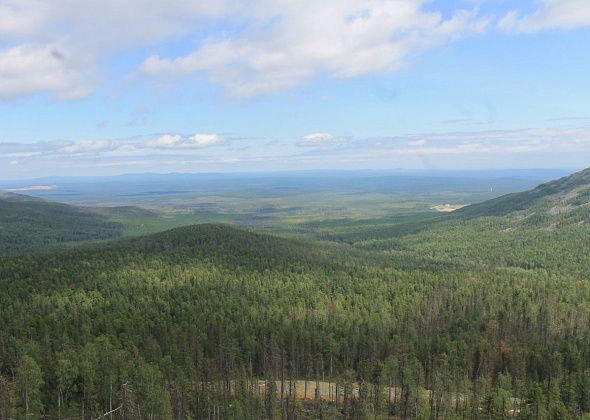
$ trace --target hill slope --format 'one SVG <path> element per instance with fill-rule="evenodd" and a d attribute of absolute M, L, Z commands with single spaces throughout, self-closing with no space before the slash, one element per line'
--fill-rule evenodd
<path fill-rule="evenodd" d="M 37 379 L 29 407 L 37 413 L 73 418 L 83 412 L 96 419 L 132 395 L 139 408 L 153 418 L 207 418 L 214 405 L 224 418 L 270 418 L 288 399 L 253 398 L 248 384 L 280 379 L 335 380 L 347 387 L 356 382 L 364 387 L 357 402 L 346 402 L 325 418 L 361 418 L 362 407 L 373 407 L 379 418 L 392 413 L 438 410 L 446 418 L 458 418 L 481 407 L 483 417 L 506 410 L 508 396 L 523 401 L 533 392 L 540 395 L 538 407 L 546 407 L 545 397 L 562 395 L 540 387 L 552 380 L 560 387 L 570 386 L 580 392 L 557 401 L 573 413 L 590 412 L 590 384 L 584 370 L 590 368 L 589 312 L 590 284 L 584 279 L 547 272 L 456 266 L 446 266 L 437 258 L 437 271 L 426 267 L 400 267 L 394 259 L 389 267 L 373 264 L 370 258 L 356 258 L 353 246 L 308 243 L 245 231 L 222 225 L 197 225 L 94 247 L 32 256 L 0 257 L 0 332 L 0 382 L 23 393 L 23 373 Z M 402 396 L 391 407 L 384 404 L 378 390 L 393 379 Z M 22 418 L 26 405 L 16 397 L 7 405 L 16 418 Z M 298 418 L 319 418 L 320 414 L 305 412 L 310 407 L 291 405 Z M 420 255 L 433 237 L 425 236 L 413 252 Z M 466 396 L 461 404 L 447 403 L 454 392 Z M 443 234 L 460 232 L 449 218 Z M 435 398 L 421 398 L 423 388 L 433 389 Z M 512 378 L 524 386 L 512 390 Z M 553 407 L 546 418 L 558 418 Z M 533 419 L 537 400 L 530 402 Z M 511 255 L 514 249 L 504 248 L 504 255 Z M 328 407 L 315 407 L 325 414 Z M 467 235 L 462 241 L 477 240 Z"/>
<path fill-rule="evenodd" d="M 456 217 L 501 216 L 505 216 L 515 212 L 540 210 L 545 212 L 549 211 L 552 215 L 569 212 L 583 206 L 587 206 L 590 202 L 590 168 L 559 179 L 542 184 L 532 190 L 518 193 L 513 193 L 480 203 L 465 207 L 452 214 Z"/>
<path fill-rule="evenodd" d="M 107 216 L 99 214 L 91 209 L 82 208 L 38 199 L 23 195 L 8 193 L 0 193 L 0 254 L 12 254 L 28 250 L 37 250 L 49 246 L 61 244 L 118 238 L 122 233 L 122 225 L 109 221 Z"/>
<path fill-rule="evenodd" d="M 155 255 L 170 262 L 187 261 L 206 261 L 232 269 L 239 268 L 260 271 L 271 269 L 275 270 L 300 271 L 302 266 L 321 265 L 331 264 L 333 260 L 344 261 L 336 254 L 331 254 L 327 248 L 298 240 L 281 238 L 276 236 L 248 231 L 221 224 L 201 224 L 181 227 L 163 232 L 131 239 L 114 244 L 111 248 L 118 248 L 128 252 L 136 252 L 141 254 L 145 257 Z"/>
<path fill-rule="evenodd" d="M 374 249 L 397 253 L 410 253 L 415 256 L 429 257 L 438 262 L 452 262 L 462 264 L 556 270 L 578 275 L 590 275 L 590 177 L 590 168 L 572 175 L 543 184 L 532 190 L 508 195 L 463 208 L 448 215 L 426 218 L 417 218 L 383 226 L 362 227 L 342 235 L 334 235 L 334 239 L 344 241 L 366 249 Z"/>

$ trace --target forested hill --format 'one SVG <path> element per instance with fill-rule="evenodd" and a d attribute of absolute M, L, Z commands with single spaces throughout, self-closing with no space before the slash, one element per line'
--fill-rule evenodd
<path fill-rule="evenodd" d="M 37 250 L 55 245 L 117 238 L 121 236 L 123 227 L 121 224 L 110 221 L 108 217 L 90 209 L 42 200 L 24 195 L 0 192 L 0 254 L 14 254 L 24 251 Z"/>
<path fill-rule="evenodd" d="M 346 261 L 341 254 L 308 241 L 290 239 L 244 230 L 221 224 L 200 224 L 176 228 L 163 232 L 127 240 L 105 247 L 104 251 L 114 250 L 118 252 L 141 254 L 143 258 L 156 255 L 160 258 L 169 262 L 183 262 L 188 260 L 213 263 L 231 269 L 244 269 L 262 271 L 279 269 L 290 271 L 301 271 L 303 266 L 331 265 L 336 262 L 353 261 L 357 259 L 351 249 Z"/>
<path fill-rule="evenodd" d="M 77 250 L 0 258 L 0 418 L 99 418 L 112 409 L 134 410 L 132 414 L 113 418 L 143 419 L 208 418 L 214 409 L 218 418 L 304 418 L 381 418 L 387 413 L 402 418 L 450 418 L 504 418 L 508 412 L 517 412 L 527 419 L 576 418 L 590 411 L 589 282 L 542 271 L 483 270 L 440 264 L 436 270 L 416 264 L 402 270 L 395 261 L 388 268 L 354 256 L 354 246 L 313 244 L 240 230 L 220 225 L 199 225 Z M 285 395 L 285 379 L 319 381 L 323 379 L 339 385 L 340 399 L 329 407 L 318 400 L 304 404 L 274 395 Z M 267 380 L 268 391 L 260 395 L 259 381 Z M 386 385 L 396 396 L 384 398 Z M 352 383 L 360 388 L 353 399 Z"/>
<path fill-rule="evenodd" d="M 558 271 L 583 277 L 590 277 L 590 183 L 590 168 L 572 175 L 543 184 L 532 190 L 508 195 L 466 207 L 451 214 L 427 218 L 417 217 L 397 221 L 390 219 L 382 223 L 374 222 L 339 228 L 336 233 L 326 228 L 318 233 L 331 239 L 351 244 L 361 248 L 400 253 L 432 259 L 434 264 L 445 262 L 485 266 L 495 266 Z"/>
<path fill-rule="evenodd" d="M 347 244 L 280 237 L 214 224 L 188 226 L 146 236 L 35 254 L 0 257 L 0 418 L 100 418 L 116 409 L 115 419 L 177 419 L 218 418 L 459 418 L 584 419 L 590 414 L 590 230 L 585 172 L 513 197 L 537 196 L 518 210 L 476 215 L 465 212 L 442 216 L 415 216 L 383 226 L 374 221 L 335 226 L 316 223 L 313 228 Z M 97 212 L 10 195 L 3 200 L 4 217 L 44 232 L 72 232 L 72 220 L 79 220 L 82 227 L 109 225 L 106 217 L 96 219 Z M 308 395 L 304 403 L 288 396 L 288 380 L 338 383 L 339 397 L 329 402 L 298 389 L 294 394 Z"/>
<path fill-rule="evenodd" d="M 571 211 L 583 206 L 590 204 L 590 168 L 559 179 L 545 183 L 532 190 L 518 193 L 513 193 L 480 203 L 465 207 L 455 212 L 454 217 L 505 216 L 515 212 L 538 210 L 555 214 Z"/>

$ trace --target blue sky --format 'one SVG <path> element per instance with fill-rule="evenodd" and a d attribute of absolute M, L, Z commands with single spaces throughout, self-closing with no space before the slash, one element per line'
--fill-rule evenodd
<path fill-rule="evenodd" d="M 51 0 L 0 0 L 0 180 L 55 175 L 106 175 L 134 172 L 214 172 L 314 169 L 455 169 L 544 167 L 571 168 L 590 166 L 590 0 L 466 0 L 462 1 L 372 0 L 220 0 L 216 2 L 145 0 Z"/>

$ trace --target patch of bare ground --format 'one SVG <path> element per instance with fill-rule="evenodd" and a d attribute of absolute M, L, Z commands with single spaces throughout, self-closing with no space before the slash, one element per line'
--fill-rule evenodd
<path fill-rule="evenodd" d="M 346 399 L 355 400 L 359 398 L 360 387 L 359 383 L 353 383 L 347 389 L 341 384 L 333 382 L 307 380 L 284 381 L 276 380 L 274 383 L 275 397 L 281 399 L 296 399 L 305 402 L 310 402 L 319 400 L 337 405 L 344 404 Z M 391 386 L 386 386 L 382 388 L 383 390 L 383 398 L 390 404 L 395 405 L 401 401 L 402 391 L 401 387 Z M 250 389 L 250 392 L 260 395 L 267 395 L 267 388 L 273 386 L 272 381 L 258 380 L 255 384 L 251 384 L 257 389 Z M 507 413 L 510 417 L 516 416 L 520 412 L 521 400 L 516 398 L 510 398 L 510 407 Z M 467 399 L 466 395 L 460 393 L 447 396 L 452 404 L 458 404 L 465 403 Z M 423 398 L 441 398 L 428 389 L 423 389 L 422 394 Z"/>
<path fill-rule="evenodd" d="M 431 207 L 431 210 L 436 210 L 436 211 L 449 213 L 460 209 L 467 206 L 467 204 L 455 204 L 457 205 L 449 204 L 440 204 L 442 205 L 438 205 Z"/>

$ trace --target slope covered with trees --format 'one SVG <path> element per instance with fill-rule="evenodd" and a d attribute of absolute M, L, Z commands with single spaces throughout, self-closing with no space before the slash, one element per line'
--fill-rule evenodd
<path fill-rule="evenodd" d="M 425 218 L 413 218 L 359 226 L 339 232 L 325 235 L 328 239 L 348 243 L 360 248 L 384 251 L 391 253 L 407 253 L 438 261 L 451 260 L 466 265 L 484 267 L 514 267 L 526 269 L 536 269 L 577 275 L 590 276 L 590 198 L 590 170 L 587 169 L 564 178 L 544 184 L 533 190 L 504 196 L 467 207 L 444 216 Z"/>
<path fill-rule="evenodd" d="M 153 235 L 89 247 L 32 255 L 0 257 L 0 418 L 96 418 L 107 413 L 114 418 L 388 418 L 473 418 L 576 419 L 590 416 L 590 295 L 587 224 L 575 218 L 585 218 L 584 191 L 578 183 L 521 209 L 500 215 L 458 214 L 421 221 L 412 217 L 380 229 L 378 223 L 334 226 L 324 232 L 330 241 L 293 240 L 215 224 L 184 227 Z M 329 383 L 329 395 L 307 391 L 319 383 Z M 531 213 L 543 214 L 543 219 L 534 219 Z"/>
<path fill-rule="evenodd" d="M 548 206 L 552 207 L 562 205 L 580 205 L 590 203 L 590 168 L 584 170 L 568 176 L 552 181 L 543 184 L 532 190 L 523 192 L 509 194 L 477 204 L 472 205 L 459 210 L 453 215 L 461 218 L 483 216 L 506 216 L 513 212 L 526 211 L 532 211 L 538 209 L 543 209 L 547 210 Z"/>
<path fill-rule="evenodd" d="M 12 415 L 97 416 L 116 408 L 132 410 L 137 418 L 204 418 L 215 412 L 222 418 L 259 418 L 286 415 L 365 417 L 390 413 L 407 418 L 437 416 L 464 418 L 505 415 L 515 409 L 525 418 L 552 418 L 556 415 L 578 416 L 590 409 L 589 285 L 579 277 L 532 270 L 484 270 L 441 264 L 439 270 L 431 270 L 428 262 L 415 257 L 411 265 L 370 257 L 347 247 L 326 247 L 252 233 L 217 225 L 201 225 L 82 251 L 3 258 L 0 265 L 1 312 L 0 371 L 0 405 Z M 340 385 L 338 403 L 314 402 L 306 404 L 279 395 L 288 396 L 287 379 L 327 380 Z M 353 399 L 352 383 L 360 384 L 360 394 Z M 390 384 L 395 393 L 391 400 L 383 390 Z M 258 392 L 260 381 L 267 381 L 267 393 Z"/>
<path fill-rule="evenodd" d="M 113 239 L 121 236 L 123 227 L 121 224 L 110 221 L 109 218 L 90 209 L 71 206 L 11 193 L 0 193 L 0 254 L 13 254 L 25 251 L 36 250 L 52 246 L 80 242 Z"/>

